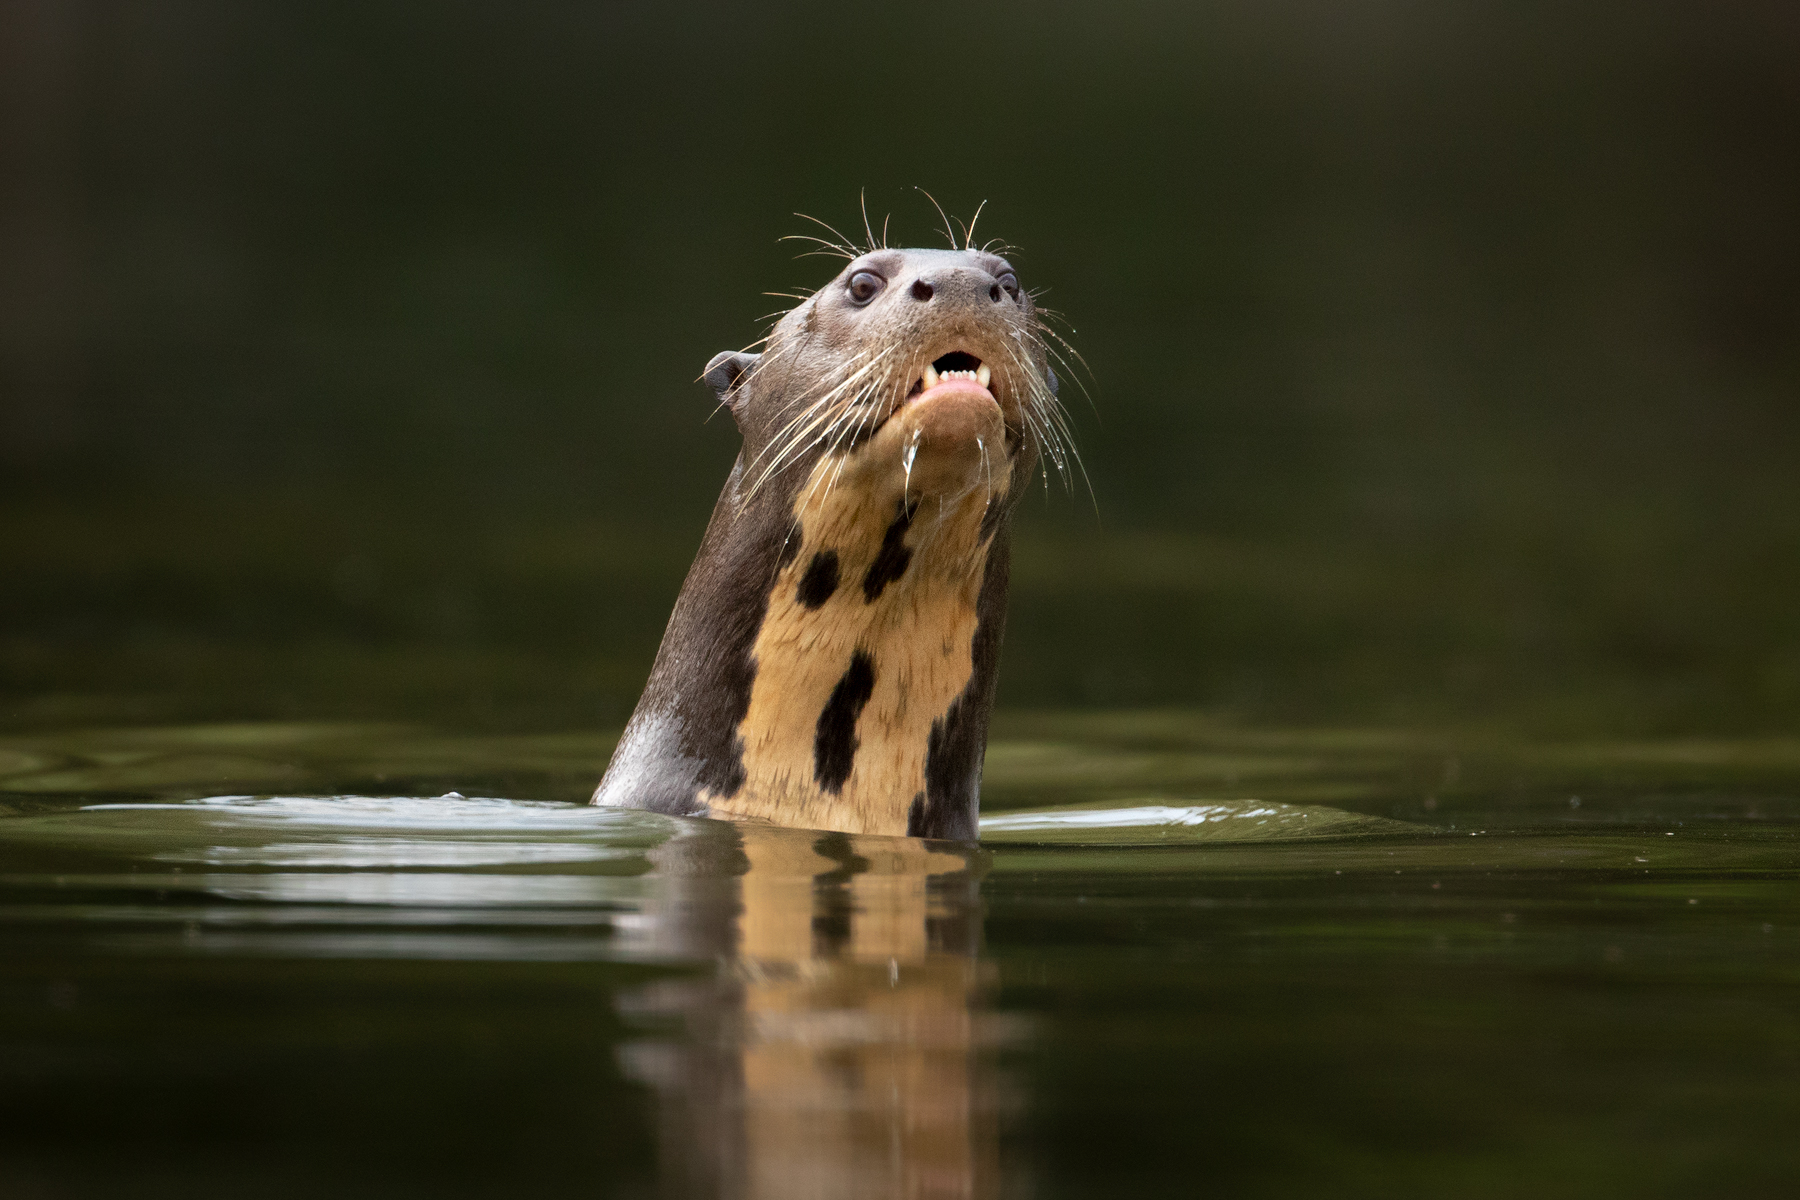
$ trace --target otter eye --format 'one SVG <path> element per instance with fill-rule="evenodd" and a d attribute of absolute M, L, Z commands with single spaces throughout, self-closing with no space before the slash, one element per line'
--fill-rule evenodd
<path fill-rule="evenodd" d="M 853 301 L 859 305 L 867 303 L 885 287 L 886 281 L 879 275 L 869 271 L 859 271 L 852 276 L 848 285 L 848 292 Z"/>
<path fill-rule="evenodd" d="M 1019 293 L 1019 286 L 1015 275 L 1010 272 L 1006 272 L 1001 275 L 997 281 L 1000 287 L 1016 300 Z"/>

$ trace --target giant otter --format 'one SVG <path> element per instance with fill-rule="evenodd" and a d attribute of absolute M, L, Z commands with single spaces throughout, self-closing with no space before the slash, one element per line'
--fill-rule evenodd
<path fill-rule="evenodd" d="M 1009 262 L 987 251 L 874 248 L 851 258 L 836 278 L 780 318 L 758 353 L 726 352 L 714 357 L 703 376 L 735 418 L 744 442 L 678 598 L 647 685 L 592 801 L 681 815 L 755 819 L 823 830 L 972 840 L 1007 599 L 1010 513 L 1043 455 L 1060 464 L 1065 431 L 1041 321 Z"/>

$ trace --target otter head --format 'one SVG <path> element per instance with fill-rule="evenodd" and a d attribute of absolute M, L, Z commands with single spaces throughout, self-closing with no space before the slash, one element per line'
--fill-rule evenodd
<path fill-rule="evenodd" d="M 1034 304 L 1007 260 L 987 252 L 881 248 L 853 258 L 836 278 L 778 321 L 760 355 L 729 351 L 714 358 L 703 376 L 733 414 L 745 442 L 675 611 L 647 688 L 595 799 L 599 802 L 853 832 L 973 837 L 980 768 L 994 688 L 1008 568 L 1006 518 L 1043 453 L 1060 460 L 1061 414 Z"/>
<path fill-rule="evenodd" d="M 1056 379 L 1047 362 L 1031 297 L 1019 287 L 1016 271 L 1003 257 L 979 251 L 880 249 L 853 259 L 836 279 L 792 310 L 775 326 L 761 355 L 730 351 L 714 357 L 704 376 L 733 414 L 745 439 L 747 501 L 779 478 L 793 484 L 820 483 L 810 476 L 820 460 L 832 460 L 829 488 L 843 486 L 847 472 L 871 502 L 909 498 L 951 502 L 978 490 L 1004 497 L 1010 489 L 1007 477 L 1034 469 L 1040 438 L 1054 421 Z M 799 487 L 803 505 L 815 500 Z"/>

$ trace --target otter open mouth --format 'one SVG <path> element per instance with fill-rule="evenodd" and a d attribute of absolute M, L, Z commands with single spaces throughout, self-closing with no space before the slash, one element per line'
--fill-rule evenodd
<path fill-rule="evenodd" d="M 977 356 L 961 351 L 954 351 L 941 356 L 927 365 L 921 378 L 915 382 L 907 397 L 909 401 L 938 386 L 942 383 L 957 380 L 966 380 L 974 383 L 983 389 L 988 389 L 991 381 L 991 371 Z"/>

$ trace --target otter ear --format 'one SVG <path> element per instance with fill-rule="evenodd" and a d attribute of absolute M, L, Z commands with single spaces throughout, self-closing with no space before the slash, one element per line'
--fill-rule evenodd
<path fill-rule="evenodd" d="M 709 362 L 701 377 L 714 391 L 721 405 L 730 408 L 735 417 L 748 395 L 738 391 L 738 385 L 759 359 L 761 355 L 737 351 L 726 351 L 714 356 Z"/>

